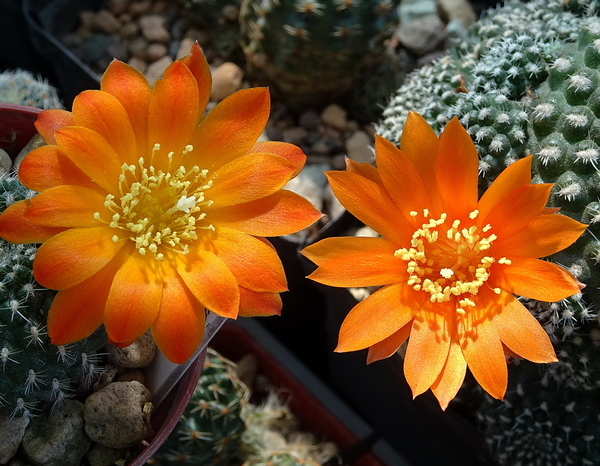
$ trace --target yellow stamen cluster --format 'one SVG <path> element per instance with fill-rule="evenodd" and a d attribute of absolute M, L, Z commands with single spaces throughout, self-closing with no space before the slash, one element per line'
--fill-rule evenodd
<path fill-rule="evenodd" d="M 402 248 L 395 251 L 395 256 L 407 262 L 408 284 L 415 290 L 429 293 L 431 302 L 447 302 L 454 298 L 458 301 L 456 312 L 464 315 L 467 308 L 475 307 L 474 298 L 483 284 L 489 279 L 490 274 L 489 269 L 494 262 L 501 264 L 510 265 L 510 260 L 504 257 L 497 260 L 485 253 L 497 238 L 495 234 L 486 234 L 493 228 L 489 224 L 482 228 L 474 225 L 461 228 L 461 220 L 456 220 L 448 227 L 447 214 L 442 213 L 439 219 L 432 219 L 428 210 L 424 208 L 423 217 L 424 223 L 413 233 L 410 248 Z M 480 213 L 476 210 L 469 214 L 470 220 L 475 220 Z M 418 212 L 412 211 L 409 216 L 416 219 Z M 494 289 L 498 295 L 502 290 Z"/>
<path fill-rule="evenodd" d="M 198 225 L 207 216 L 202 211 L 202 206 L 210 206 L 213 202 L 205 199 L 205 191 L 211 187 L 213 181 L 206 181 L 208 170 L 201 170 L 197 165 L 187 170 L 183 165 L 173 171 L 173 151 L 167 155 L 168 165 L 166 172 L 151 165 L 146 168 L 144 158 L 140 158 L 137 165 L 123 164 L 119 181 L 120 198 L 108 193 L 104 204 L 113 214 L 109 227 L 129 232 L 127 238 L 134 242 L 139 253 L 144 256 L 149 250 L 158 261 L 164 258 L 164 248 L 179 253 L 187 254 L 189 250 L 188 242 L 198 239 L 197 229 L 215 230 L 211 224 Z M 151 161 L 160 149 L 159 143 L 154 145 Z M 112 237 L 115 243 L 124 237 L 116 234 Z M 183 154 L 193 151 L 193 146 L 187 146 Z M 95 212 L 95 218 L 100 219 L 100 214 Z"/>

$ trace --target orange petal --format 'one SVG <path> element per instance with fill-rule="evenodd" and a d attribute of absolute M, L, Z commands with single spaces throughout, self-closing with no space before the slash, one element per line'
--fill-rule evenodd
<path fill-rule="evenodd" d="M 163 277 L 164 283 L 158 315 L 152 327 L 152 333 L 158 347 L 168 360 L 176 364 L 180 364 L 190 358 L 199 346 L 203 338 L 205 326 L 205 310 L 203 305 L 194 297 L 180 277 L 168 274 Z"/>
<path fill-rule="evenodd" d="M 323 263 L 311 274 L 307 277 L 317 282 L 331 286 L 344 287 L 378 286 L 396 283 L 407 279 L 406 263 L 389 251 L 379 252 L 369 252 L 354 254 L 329 260 Z"/>
<path fill-rule="evenodd" d="M 279 293 L 262 292 L 253 291 L 240 286 L 240 305 L 239 316 L 244 317 L 270 316 L 275 315 L 280 315 L 282 307 L 282 301 Z"/>
<path fill-rule="evenodd" d="M 41 285 L 51 289 L 63 289 L 71 287 L 80 283 L 96 273 L 112 260 L 126 243 L 125 241 L 112 242 L 112 238 L 118 230 L 105 226 L 98 227 L 70 229 L 57 234 L 48 240 L 39 247 L 33 264 L 35 278 Z"/>
<path fill-rule="evenodd" d="M 207 194 L 210 199 L 214 201 L 212 208 L 218 208 L 230 206 L 252 201 L 266 197 L 280 190 L 292 177 L 295 167 L 287 160 L 277 155 L 260 153 L 254 153 L 236 159 L 217 170 L 212 178 L 213 184 Z"/>
<path fill-rule="evenodd" d="M 101 84 L 101 89 L 111 94 L 117 98 L 127 113 L 136 137 L 138 150 L 136 154 L 132 154 L 137 157 L 142 156 L 149 150 L 148 133 L 148 116 L 150 101 L 150 97 L 152 91 L 145 77 L 138 71 L 122 62 L 114 59 L 107 68 L 102 77 Z"/>
<path fill-rule="evenodd" d="M 353 173 L 341 172 L 326 172 L 333 192 L 347 210 L 355 216 L 380 234 L 396 244 L 408 244 L 414 230 L 398 209 L 387 192 L 380 186 L 367 179 Z"/>
<path fill-rule="evenodd" d="M 67 126 L 75 126 L 75 121 L 71 112 L 60 109 L 49 109 L 40 113 L 35 123 L 36 128 L 44 140 L 48 144 L 56 144 L 56 141 L 54 137 L 55 132 L 60 129 Z"/>
<path fill-rule="evenodd" d="M 132 342 L 149 329 L 155 322 L 161 302 L 163 283 L 159 265 L 154 257 L 146 257 L 134 251 L 127 258 L 115 274 L 106 303 L 104 318 L 104 322 L 108 337 L 116 344 Z"/>
<path fill-rule="evenodd" d="M 13 203 L 4 210 L 0 216 L 0 237 L 9 242 L 18 244 L 37 243 L 41 243 L 45 241 L 64 230 L 64 228 L 47 227 L 32 223 L 25 219 L 25 213 L 31 204 L 31 200 L 24 200 Z"/>
<path fill-rule="evenodd" d="M 345 161 L 346 163 L 346 171 L 349 173 L 353 173 L 363 177 L 383 187 L 383 184 L 378 170 L 373 164 L 356 162 L 346 157 Z"/>
<path fill-rule="evenodd" d="M 239 286 L 242 286 L 251 290 L 261 292 L 281 292 L 287 290 L 287 284 L 284 270 L 280 259 L 273 247 L 252 236 L 225 228 L 219 228 L 211 250 L 222 260 L 233 274 Z"/>
<path fill-rule="evenodd" d="M 509 256 L 510 264 L 493 264 L 490 270 L 489 286 L 493 288 L 497 287 L 520 296 L 547 302 L 559 301 L 580 292 L 582 286 L 567 270 L 555 264 L 537 259 L 523 257 Z"/>
<path fill-rule="evenodd" d="M 477 208 L 478 194 L 478 179 L 479 161 L 477 151 L 471 138 L 455 116 L 446 126 L 440 137 L 436 169 L 437 184 L 444 211 L 448 214 L 448 218 L 460 219 Z"/>
<path fill-rule="evenodd" d="M 326 262 L 338 258 L 362 253 L 385 254 L 389 254 L 393 255 L 397 247 L 385 238 L 365 237 L 335 237 L 331 238 L 326 238 L 308 246 L 299 252 L 316 264 L 321 265 Z"/>
<path fill-rule="evenodd" d="M 409 341 L 405 357 L 404 368 L 405 377 L 415 397 L 429 389 L 438 378 L 444 366 L 449 354 L 451 337 L 454 323 L 452 310 L 449 306 L 454 303 L 437 303 L 432 305 L 428 302 L 426 307 L 416 311 L 410 334 Z"/>
<path fill-rule="evenodd" d="M 88 90 L 80 93 L 73 101 L 73 115 L 77 126 L 83 126 L 96 132 L 110 145 L 118 156 L 121 163 L 125 162 L 129 164 L 137 162 L 136 151 L 136 137 L 127 113 L 117 98 L 108 92 L 93 90 Z"/>
<path fill-rule="evenodd" d="M 100 220 L 94 219 L 94 212 L 104 213 L 104 223 L 110 223 L 112 214 L 104 207 L 105 197 L 93 190 L 77 186 L 67 185 L 61 185 L 46 190 L 31 199 L 31 204 L 25 213 L 26 220 L 38 224 L 51 227 L 65 227 L 72 228 L 97 226 L 101 225 Z"/>
<path fill-rule="evenodd" d="M 196 299 L 213 312 L 224 317 L 236 318 L 239 310 L 239 289 L 236 279 L 225 263 L 216 255 L 211 252 L 194 249 L 185 255 L 178 255 L 173 258 L 173 264 L 179 274 Z"/>
<path fill-rule="evenodd" d="M 197 83 L 198 91 L 198 100 L 200 112 L 200 117 L 206 107 L 210 97 L 212 89 L 212 75 L 206 59 L 197 41 L 195 42 L 191 49 L 190 54 L 180 60 L 192 73 Z"/>
<path fill-rule="evenodd" d="M 407 220 L 411 221 L 410 211 L 416 211 L 420 212 L 425 208 L 432 208 L 432 203 L 425 184 L 416 169 L 406 155 L 404 154 L 391 143 L 377 135 L 375 143 L 377 158 L 377 163 L 383 184 L 397 207 L 404 215 Z"/>
<path fill-rule="evenodd" d="M 355 351 L 369 347 L 386 339 L 407 324 L 413 319 L 414 311 L 420 307 L 414 299 L 415 292 L 403 284 L 395 284 L 381 288 L 364 300 L 358 303 L 350 312 L 341 325 L 338 345 L 335 351 L 342 352 Z"/>
<path fill-rule="evenodd" d="M 450 402 L 455 397 L 462 385 L 466 372 L 467 364 L 462 352 L 457 336 L 456 331 L 453 331 L 450 347 L 447 359 L 437 380 L 432 384 L 431 389 L 438 400 L 442 409 L 445 410 Z"/>
<path fill-rule="evenodd" d="M 114 150 L 98 133 L 84 127 L 73 126 L 61 129 L 55 135 L 61 151 L 95 183 L 110 193 L 119 193 L 119 179 L 122 164 Z"/>
<path fill-rule="evenodd" d="M 265 153 L 275 154 L 285 159 L 294 166 L 294 171 L 291 177 L 295 177 L 300 172 L 306 161 L 306 156 L 302 150 L 297 145 L 276 141 L 268 141 L 264 142 L 258 142 L 253 145 L 248 154 Z"/>
<path fill-rule="evenodd" d="M 407 339 L 410 333 L 412 325 L 412 321 L 402 327 L 402 328 L 383 340 L 369 347 L 367 360 L 367 364 L 383 359 L 387 358 L 393 355 Z"/>
<path fill-rule="evenodd" d="M 19 178 L 22 183 L 30 189 L 39 192 L 60 185 L 76 185 L 92 189 L 97 187 L 70 159 L 60 152 L 58 146 L 51 145 L 47 145 L 38 148 L 29 153 L 23 160 L 19 167 Z"/>
<path fill-rule="evenodd" d="M 432 198 L 437 198 L 437 188 L 436 173 L 434 169 L 438 155 L 439 141 L 434 131 L 427 123 L 421 115 L 411 111 L 408 116 L 405 123 L 400 142 L 400 147 L 402 151 L 410 160 L 420 174 L 428 189 Z"/>
<path fill-rule="evenodd" d="M 229 96 L 219 103 L 204 119 L 196 130 L 190 142 L 194 147 L 194 154 L 200 154 L 202 167 L 214 171 L 233 160 L 245 154 L 250 150 L 261 134 L 267 122 L 270 109 L 270 99 L 268 90 L 264 88 L 253 88 L 239 91 Z"/>
<path fill-rule="evenodd" d="M 175 61 L 167 69 L 161 79 L 157 80 L 154 86 L 150 102 L 148 121 L 149 134 L 148 139 L 151 145 L 158 143 L 161 147 L 161 153 L 167 154 L 172 151 L 175 153 L 175 166 L 178 166 L 178 156 L 180 157 L 198 123 L 200 112 L 197 82 L 189 69 L 179 61 Z M 155 159 L 153 165 L 160 166 Z M 165 169 L 166 165 L 159 167 Z"/>
<path fill-rule="evenodd" d="M 492 227 L 491 233 L 495 233 L 500 240 L 507 238 L 524 228 L 540 214 L 546 203 L 553 184 L 535 184 L 529 185 L 521 186 L 513 190 L 496 204 L 486 217 L 480 216 L 482 225 L 490 224 Z"/>
<path fill-rule="evenodd" d="M 532 156 L 528 156 L 513 163 L 500 174 L 482 196 L 478 205 L 479 215 L 481 219 L 485 218 L 492 209 L 506 196 L 515 189 L 521 186 L 529 185 L 531 181 L 531 170 Z"/>
<path fill-rule="evenodd" d="M 468 331 L 464 332 L 461 338 L 461 347 L 468 366 L 475 378 L 485 391 L 487 391 L 494 398 L 502 400 L 506 391 L 508 374 L 506 361 L 501 341 L 492 324 L 489 320 L 481 320 L 475 327 Z"/>
<path fill-rule="evenodd" d="M 48 314 L 48 334 L 53 344 L 58 345 L 65 345 L 86 338 L 98 328 L 103 322 L 106 302 L 115 274 L 128 255 L 121 253 L 91 277 L 72 287 L 59 291 L 53 301 Z"/>
<path fill-rule="evenodd" d="M 566 216 L 553 214 L 554 215 L 541 215 L 537 217 L 525 228 L 510 237 L 498 239 L 493 243 L 490 253 L 499 256 L 522 256 L 536 258 L 544 257 L 565 249 L 576 241 L 586 229 L 587 225 L 582 224 Z"/>
<path fill-rule="evenodd" d="M 308 227 L 323 215 L 313 207 L 311 203 L 304 198 L 292 192 L 285 190 L 281 190 L 265 198 L 246 203 L 211 211 L 208 219 L 216 225 L 222 226 L 256 236 L 277 236 L 294 233 Z"/>
<path fill-rule="evenodd" d="M 501 312 L 492 318 L 492 324 L 502 342 L 512 351 L 519 356 L 536 363 L 549 363 L 558 361 L 548 335 L 532 314 L 513 296 L 507 293 L 502 293 L 503 304 Z"/>

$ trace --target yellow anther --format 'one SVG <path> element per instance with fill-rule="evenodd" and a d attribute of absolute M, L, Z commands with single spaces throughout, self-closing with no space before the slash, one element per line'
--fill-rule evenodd
<path fill-rule="evenodd" d="M 466 311 L 465 310 L 461 308 L 457 308 L 456 311 L 458 314 L 462 315 L 466 314 Z"/>
<path fill-rule="evenodd" d="M 425 208 L 424 210 L 423 208 L 423 215 L 426 219 L 429 215 L 429 210 Z"/>
<path fill-rule="evenodd" d="M 448 268 L 444 268 L 440 270 L 440 276 L 441 274 L 443 278 L 449 279 L 454 275 L 454 271 L 452 269 Z"/>
<path fill-rule="evenodd" d="M 469 217 L 470 219 L 474 219 L 479 215 L 479 211 L 477 209 L 475 210 L 470 213 L 469 212 Z"/>
<path fill-rule="evenodd" d="M 509 265 L 513 264 L 511 263 L 513 262 L 505 257 L 503 257 L 498 260 L 499 265 L 500 264 Z"/>
<path fill-rule="evenodd" d="M 418 212 L 414 211 L 410 211 L 409 214 L 412 217 L 416 217 L 418 214 Z"/>
<path fill-rule="evenodd" d="M 499 295 L 501 294 L 502 290 L 499 288 L 493 288 L 494 293 L 495 293 Z"/>
<path fill-rule="evenodd" d="M 117 235 L 113 235 L 112 237 L 112 241 L 115 243 L 119 241 L 119 237 Z"/>

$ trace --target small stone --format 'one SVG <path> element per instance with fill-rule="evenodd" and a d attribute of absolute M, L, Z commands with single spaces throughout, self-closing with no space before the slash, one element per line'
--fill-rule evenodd
<path fill-rule="evenodd" d="M 329 184 L 324 188 L 323 198 L 324 202 L 328 207 L 328 215 L 330 219 L 334 219 L 338 217 L 346 210 L 345 208 L 334 194 Z M 342 158 L 341 169 L 345 168 L 345 159 Z"/>
<path fill-rule="evenodd" d="M 289 143 L 297 145 L 304 144 L 306 140 L 308 133 L 303 127 L 294 127 L 283 130 L 283 141 Z"/>
<path fill-rule="evenodd" d="M 95 14 L 91 25 L 93 29 L 101 32 L 105 32 L 111 34 L 118 32 L 122 25 L 121 25 L 120 21 L 116 18 L 114 14 L 107 10 L 102 9 Z"/>
<path fill-rule="evenodd" d="M 141 370 L 135 369 L 134 369 L 126 371 L 119 376 L 118 381 L 124 382 L 135 381 L 136 381 L 142 384 L 145 384 L 145 378 L 144 374 Z"/>
<path fill-rule="evenodd" d="M 138 368 L 145 367 L 150 364 L 154 357 L 156 352 L 156 344 L 150 331 L 147 331 L 134 342 L 128 346 L 122 348 L 112 345 L 107 345 L 108 353 L 108 358 L 111 363 L 124 368 Z"/>
<path fill-rule="evenodd" d="M 330 104 L 323 110 L 320 116 L 323 123 L 337 129 L 341 130 L 345 129 L 347 122 L 347 111 L 338 105 L 336 104 Z"/>
<path fill-rule="evenodd" d="M 128 24 L 129 23 L 134 22 L 133 17 L 129 12 L 125 12 L 118 15 L 118 17 L 119 21 L 124 25 Z"/>
<path fill-rule="evenodd" d="M 139 36 L 133 39 L 129 44 L 129 51 L 131 55 L 145 61 L 146 56 L 146 52 L 148 45 L 148 43 L 143 37 Z"/>
<path fill-rule="evenodd" d="M 117 376 L 118 368 L 110 364 L 106 364 L 104 369 L 96 381 L 93 386 L 93 392 L 98 391 L 113 382 Z"/>
<path fill-rule="evenodd" d="M 151 63 L 165 56 L 168 52 L 167 48 L 164 44 L 158 43 L 152 43 L 147 47 L 146 52 L 146 57 Z"/>
<path fill-rule="evenodd" d="M 395 36 L 408 51 L 418 56 L 424 55 L 438 48 L 444 39 L 444 24 L 436 13 L 435 15 L 427 15 L 410 22 L 401 25 L 395 32 Z"/>
<path fill-rule="evenodd" d="M 160 59 L 149 65 L 145 74 L 147 81 L 152 85 L 162 76 L 168 67 L 173 61 L 171 57 L 168 55 Z"/>
<path fill-rule="evenodd" d="M 219 102 L 236 91 L 242 89 L 242 82 L 244 74 L 243 70 L 236 64 L 229 62 L 225 62 L 213 71 L 212 76 L 212 86 L 211 101 Z"/>
<path fill-rule="evenodd" d="M 79 13 L 79 19 L 81 24 L 81 28 L 88 31 L 92 29 L 93 27 L 94 21 L 95 15 L 96 17 L 96 12 L 88 10 L 84 10 Z"/>
<path fill-rule="evenodd" d="M 304 197 L 320 211 L 323 206 L 323 191 L 328 182 L 324 172 L 330 168 L 327 164 L 311 164 L 305 166 L 298 175 L 286 184 L 285 189 L 289 190 Z"/>
<path fill-rule="evenodd" d="M 86 455 L 88 461 L 90 466 L 114 466 L 118 460 L 125 456 L 127 449 L 117 449 L 111 448 L 95 443 L 90 448 Z"/>
<path fill-rule="evenodd" d="M 298 121 L 299 125 L 309 131 L 313 130 L 317 130 L 321 124 L 321 119 L 319 115 L 316 111 L 312 110 L 308 110 L 303 112 L 300 116 Z"/>
<path fill-rule="evenodd" d="M 180 59 L 190 54 L 192 46 L 194 45 L 195 41 L 194 39 L 190 38 L 184 38 L 180 43 L 178 50 L 176 54 L 176 59 Z"/>
<path fill-rule="evenodd" d="M 234 22 L 238 22 L 239 18 L 240 11 L 239 7 L 233 4 L 227 4 L 222 8 L 221 15 L 228 21 Z"/>
<path fill-rule="evenodd" d="M 477 20 L 477 16 L 471 4 L 468 0 L 438 0 L 438 10 L 439 8 L 441 18 L 447 23 L 454 21 L 458 22 L 465 28 L 467 28 Z"/>
<path fill-rule="evenodd" d="M 18 171 L 20 164 L 27 154 L 35 149 L 44 145 L 46 145 L 46 143 L 40 135 L 36 133 L 28 143 L 19 153 L 15 159 L 13 166 L 14 169 Z"/>
<path fill-rule="evenodd" d="M 11 171 L 12 165 L 12 160 L 8 154 L 7 152 L 2 149 L 0 149 L 0 177 L 5 174 L 7 174 Z"/>
<path fill-rule="evenodd" d="M 136 16 L 140 16 L 145 14 L 149 12 L 151 8 L 152 4 L 151 0 L 139 0 L 133 1 L 129 4 L 128 10 L 132 15 Z"/>
<path fill-rule="evenodd" d="M 128 448 L 137 444 L 146 437 L 150 430 L 144 410 L 151 399 L 151 394 L 145 386 L 135 381 L 129 382 L 114 382 L 101 390 L 92 394 L 86 399 L 84 407 L 85 431 L 88 437 L 93 441 L 111 448 Z"/>
<path fill-rule="evenodd" d="M 127 62 L 127 64 L 137 70 L 143 74 L 146 72 L 148 66 L 146 62 L 143 60 L 137 57 L 131 57 Z"/>
<path fill-rule="evenodd" d="M 119 36 L 124 39 L 131 38 L 135 36 L 139 33 L 139 26 L 137 22 L 128 22 L 124 24 L 123 25 L 119 31 Z"/>
<path fill-rule="evenodd" d="M 374 163 L 375 157 L 373 147 L 373 141 L 369 135 L 363 131 L 357 130 L 351 137 L 347 139 L 345 144 L 346 148 L 346 153 L 349 158 L 357 162 Z"/>
<path fill-rule="evenodd" d="M 79 466 L 91 443 L 84 433 L 83 405 L 79 401 L 67 399 L 60 405 L 55 408 L 48 417 L 34 418 L 26 429 L 22 442 L 22 450 L 26 460 L 34 466 Z"/>
<path fill-rule="evenodd" d="M 127 7 L 129 3 L 129 0 L 109 0 L 108 4 L 108 8 L 110 12 L 116 16 L 117 16 L 121 14 L 127 10 Z"/>
<path fill-rule="evenodd" d="M 108 45 L 107 50 L 107 54 L 111 57 L 121 61 L 126 61 L 130 57 L 128 47 L 126 43 L 120 40 L 112 40 L 110 44 Z"/>
<path fill-rule="evenodd" d="M 159 15 L 145 15 L 139 19 L 139 23 L 142 34 L 147 41 L 154 42 L 168 43 L 170 40 L 170 34 L 165 25 L 165 18 Z"/>
<path fill-rule="evenodd" d="M 0 464 L 5 464 L 14 456 L 18 449 L 25 432 L 25 429 L 29 423 L 30 420 L 28 416 L 12 417 L 9 410 L 5 410 L 0 415 L 0 431 L 3 435 L 0 435 Z"/>

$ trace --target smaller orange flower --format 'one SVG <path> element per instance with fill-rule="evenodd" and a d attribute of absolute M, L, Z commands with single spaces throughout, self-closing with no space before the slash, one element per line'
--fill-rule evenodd
<path fill-rule="evenodd" d="M 268 89 L 261 88 L 242 90 L 228 97 L 203 118 L 211 90 L 211 75 L 206 61 L 197 43 L 189 56 L 172 64 L 152 89 L 141 73 L 115 59 L 103 75 L 100 91 L 84 91 L 75 98 L 72 112 L 53 110 L 42 112 L 35 125 L 48 145 L 35 149 L 22 161 L 19 176 L 24 185 L 40 193 L 31 199 L 15 203 L 0 215 L 0 237 L 15 243 L 41 243 L 33 264 L 35 279 L 46 288 L 59 290 L 48 314 L 48 334 L 54 344 L 62 345 L 82 339 L 104 324 L 110 341 L 125 347 L 150 328 L 159 348 L 172 362 L 181 363 L 190 357 L 202 341 L 205 322 L 205 308 L 225 317 L 279 314 L 281 307 L 280 293 L 288 289 L 282 265 L 272 245 L 262 237 L 289 234 L 306 227 L 322 216 L 306 199 L 281 188 L 302 169 L 306 157 L 298 147 L 280 142 L 257 142 L 269 117 L 270 103 Z"/>
<path fill-rule="evenodd" d="M 547 333 L 514 295 L 545 301 L 558 301 L 579 292 L 583 286 L 562 267 L 537 259 L 567 248 L 582 234 L 586 226 L 545 207 L 552 184 L 530 184 L 531 156 L 517 161 L 500 174 L 484 195 L 478 200 L 478 156 L 472 140 L 456 118 L 449 122 L 439 139 L 421 116 L 411 112 L 407 120 L 399 149 L 379 136 L 375 144 L 378 168 L 348 160 L 347 172 L 328 172 L 328 178 L 335 194 L 348 211 L 380 234 L 381 238 L 328 238 L 306 248 L 302 253 L 320 267 L 308 277 L 326 285 L 346 287 L 383 286 L 353 308 L 342 324 L 337 352 L 352 351 L 369 348 L 368 363 L 391 356 L 408 338 L 404 367 L 405 375 L 415 397 L 431 388 L 444 410 L 459 390 L 468 367 L 482 387 L 495 398 L 503 399 L 507 384 L 506 355 L 516 355 L 540 364 L 557 361 Z"/>

